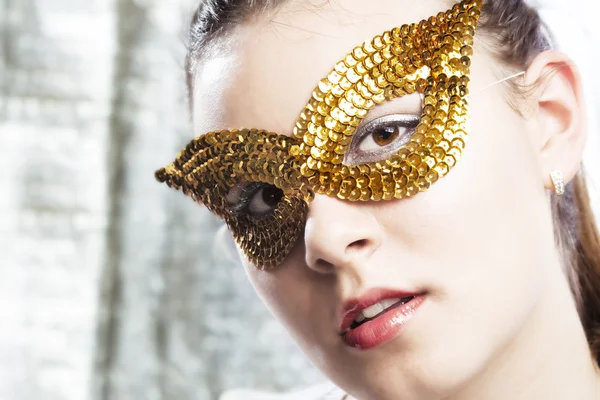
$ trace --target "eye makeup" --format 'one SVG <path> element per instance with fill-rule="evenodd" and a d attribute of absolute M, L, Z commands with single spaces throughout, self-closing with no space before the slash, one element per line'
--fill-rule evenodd
<path fill-rule="evenodd" d="M 374 120 L 359 128 L 354 135 L 345 159 L 343 164 L 352 165 L 372 163 L 386 160 L 407 144 L 419 123 L 420 117 L 416 115 L 404 114 L 392 114 Z M 397 131 L 397 136 L 390 144 L 384 145 L 380 145 L 371 137 L 381 131 L 389 132 L 390 129 Z M 376 149 L 368 150 L 362 149 L 363 145 L 368 140 L 372 141 L 372 146 Z M 391 131 L 389 135 L 394 135 Z"/>
<path fill-rule="evenodd" d="M 283 192 L 278 188 L 272 185 L 260 182 L 253 182 L 251 183 L 242 185 L 239 189 L 235 203 L 230 206 L 232 210 L 238 217 L 244 215 L 260 218 L 274 211 L 283 196 Z"/>

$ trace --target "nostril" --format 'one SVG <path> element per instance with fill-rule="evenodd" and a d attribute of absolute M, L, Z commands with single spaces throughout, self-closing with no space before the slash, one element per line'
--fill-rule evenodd
<path fill-rule="evenodd" d="M 314 266 L 316 271 L 325 272 L 329 271 L 333 268 L 333 264 L 327 261 L 322 259 L 317 259 Z"/>
<path fill-rule="evenodd" d="M 349 250 L 351 251 L 356 250 L 360 250 L 365 248 L 369 245 L 369 241 L 366 239 L 362 239 L 353 242 L 348 245 L 346 249 L 347 251 Z"/>

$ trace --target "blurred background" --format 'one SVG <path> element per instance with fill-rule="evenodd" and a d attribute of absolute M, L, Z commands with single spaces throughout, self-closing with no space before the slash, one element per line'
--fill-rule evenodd
<path fill-rule="evenodd" d="M 210 400 L 229 387 L 251 387 L 276 390 L 305 386 L 321 378 L 256 298 L 241 268 L 214 251 L 213 241 L 218 221 L 181 194 L 154 181 L 154 170 L 171 160 L 191 137 L 185 96 L 183 67 L 184 37 L 196 1 L 110 0 L 0 0 L 0 400 L 140 400 L 179 399 Z"/>
<path fill-rule="evenodd" d="M 219 222 L 180 193 L 154 182 L 153 171 L 172 159 L 179 149 L 192 137 L 185 101 L 183 65 L 185 31 L 196 2 L 192 0 L 0 0 L 0 400 L 212 400 L 228 388 L 249 387 L 277 391 L 301 387 L 323 380 L 256 298 L 241 268 L 213 247 Z M 570 10 L 589 19 L 599 15 L 593 0 L 569 2 Z M 598 31 L 581 44 L 581 52 L 589 55 L 597 49 Z M 597 141 L 588 147 L 592 164 L 600 153 Z M 598 93 L 597 82 L 589 85 L 589 93 Z"/>

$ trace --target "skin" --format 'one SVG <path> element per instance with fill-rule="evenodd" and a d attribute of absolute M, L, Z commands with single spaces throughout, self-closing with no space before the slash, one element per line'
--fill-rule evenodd
<path fill-rule="evenodd" d="M 383 202 L 348 202 L 320 195 L 310 204 L 305 236 L 279 268 L 265 272 L 242 260 L 257 293 L 318 368 L 353 397 L 361 400 L 416 399 L 597 399 L 600 392 L 599 380 L 554 241 L 551 211 L 549 207 L 550 171 L 560 169 L 568 182 L 578 173 L 586 132 L 580 77 L 562 53 L 548 51 L 538 56 L 520 79 L 522 84 L 532 84 L 553 66 L 561 67 L 522 103 L 523 117 L 507 104 L 507 88 L 501 84 L 479 90 L 516 71 L 503 70 L 487 51 L 490 46 L 479 31 L 471 71 L 471 95 L 472 132 L 463 158 L 448 175 L 415 198 Z M 194 125 L 197 135 L 213 130 L 253 127 L 290 135 L 297 117 L 317 82 L 353 47 L 391 27 L 420 20 L 448 8 L 447 1 L 380 0 L 366 12 L 364 0 L 341 0 L 323 5 L 297 1 L 289 3 L 274 14 L 261 16 L 216 42 L 199 65 L 194 88 Z M 396 339 L 366 352 L 347 347 L 338 335 L 338 314 L 344 301 L 375 287 L 428 292 L 426 301 Z M 369 113 L 364 123 L 389 114 L 419 113 L 419 99 L 406 97 L 378 106 Z"/>

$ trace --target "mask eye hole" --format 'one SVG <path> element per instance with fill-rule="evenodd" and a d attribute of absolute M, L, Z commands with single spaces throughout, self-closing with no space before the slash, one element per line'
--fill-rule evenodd
<path fill-rule="evenodd" d="M 345 163 L 348 165 L 382 161 L 389 158 L 396 153 L 409 142 L 417 127 L 420 121 L 420 116 L 413 114 L 392 114 L 374 120 L 361 127 L 354 135 L 348 151 L 346 155 Z"/>
<path fill-rule="evenodd" d="M 273 213 L 285 195 L 282 190 L 273 185 L 260 182 L 254 182 L 252 183 L 243 183 L 232 188 L 226 196 L 227 201 L 233 211 L 239 216 L 246 216 L 261 217 Z"/>
<path fill-rule="evenodd" d="M 263 215 L 273 212 L 283 197 L 283 191 L 280 189 L 272 185 L 266 185 L 255 191 L 248 200 L 247 213 L 254 216 Z"/>

